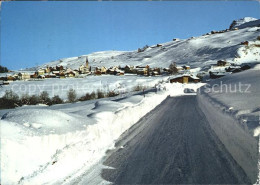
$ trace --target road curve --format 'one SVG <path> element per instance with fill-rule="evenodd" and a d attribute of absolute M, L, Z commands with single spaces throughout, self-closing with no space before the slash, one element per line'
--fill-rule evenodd
<path fill-rule="evenodd" d="M 182 96 L 170 98 L 169 97 L 160 105 L 144 117 L 136 124 L 122 135 L 116 144 L 116 149 L 108 152 L 104 165 L 114 168 L 103 169 L 101 176 L 106 180 L 116 184 L 240 184 L 251 183 L 243 170 L 235 161 L 225 148 L 209 125 L 206 118 L 197 105 L 196 96 Z"/>

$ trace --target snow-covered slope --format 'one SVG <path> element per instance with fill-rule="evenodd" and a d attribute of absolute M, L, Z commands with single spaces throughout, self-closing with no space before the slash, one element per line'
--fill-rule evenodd
<path fill-rule="evenodd" d="M 245 18 L 237 20 L 234 20 L 230 26 L 230 29 L 238 28 L 240 29 L 244 28 L 249 27 L 259 26 L 260 24 L 260 20 L 250 17 L 245 17 Z"/>
<path fill-rule="evenodd" d="M 104 51 L 102 52 L 96 52 L 88 55 L 84 55 L 77 57 L 66 58 L 50 62 L 43 65 L 38 68 L 40 68 L 48 66 L 50 66 L 54 67 L 58 65 L 61 65 L 65 67 L 73 69 L 77 69 L 86 62 L 86 58 L 88 58 L 88 60 L 94 62 L 92 63 L 96 63 L 96 66 L 102 66 L 105 61 L 110 61 L 111 59 L 112 58 L 126 52 L 120 51 Z"/>
<path fill-rule="evenodd" d="M 259 34 L 260 26 L 260 20 L 248 17 L 237 21 L 233 24 L 232 28 L 238 27 L 240 29 L 238 30 L 227 31 L 223 33 L 207 34 L 199 37 L 180 40 L 172 41 L 158 45 L 150 46 L 142 52 L 134 51 L 111 51 L 97 52 L 87 55 L 59 60 L 45 64 L 39 67 L 62 65 L 69 68 L 76 69 L 86 61 L 86 57 L 88 57 L 89 65 L 93 67 L 100 66 L 110 67 L 111 66 L 140 65 L 144 66 L 149 65 L 152 67 L 168 67 L 173 61 L 179 64 L 187 64 L 193 67 L 204 67 L 217 61 L 222 59 L 231 62 L 238 62 L 241 60 L 244 62 L 260 61 L 260 48 L 250 44 L 248 49 L 245 45 L 241 45 L 241 42 L 248 41 L 255 42 Z M 244 49 L 243 54 L 247 54 L 252 55 L 244 60 L 244 59 L 239 52 Z M 250 48 L 256 48 L 257 52 L 250 53 Z"/>

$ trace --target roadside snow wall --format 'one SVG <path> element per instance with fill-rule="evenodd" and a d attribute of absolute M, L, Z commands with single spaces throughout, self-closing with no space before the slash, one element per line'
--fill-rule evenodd
<path fill-rule="evenodd" d="M 237 119 L 227 112 L 225 108 L 215 100 L 210 97 L 207 93 L 203 91 L 203 86 L 197 95 L 197 99 L 199 106 L 204 113 L 208 120 L 212 129 L 214 130 L 218 137 L 232 156 L 236 161 L 243 169 L 247 175 L 251 180 L 252 183 L 255 183 L 257 181 L 258 173 L 258 138 L 254 137 L 251 132 L 247 129 L 247 125 Z"/>
<path fill-rule="evenodd" d="M 72 175 L 76 174 L 83 166 L 91 167 L 105 155 L 106 150 L 114 146 L 114 141 L 125 131 L 138 121 L 142 117 L 157 106 L 168 96 L 168 91 L 156 94 L 152 93 L 146 94 L 145 98 L 136 97 L 141 100 L 137 103 L 125 102 L 123 107 L 115 111 L 111 111 L 112 107 L 102 110 L 104 106 L 96 106 L 97 111 L 90 116 L 94 124 L 80 126 L 75 121 L 68 125 L 70 129 L 66 130 L 60 134 L 58 133 L 59 129 L 55 128 L 55 133 L 45 135 L 44 133 L 40 134 L 35 133 L 37 129 L 31 127 L 27 127 L 22 124 L 13 121 L 12 116 L 18 114 L 17 111 L 11 112 L 4 116 L 0 122 L 1 126 L 1 184 L 63 184 Z M 56 119 L 56 112 L 61 114 L 58 110 L 51 114 L 52 119 Z M 50 115 L 43 114 L 49 110 L 40 110 L 43 111 L 42 119 Z M 30 109 L 32 115 L 39 110 Z M 82 129 L 72 130 L 73 125 Z M 42 124 L 41 130 L 45 129 L 46 125 Z M 70 117 L 66 114 L 65 118 Z"/>

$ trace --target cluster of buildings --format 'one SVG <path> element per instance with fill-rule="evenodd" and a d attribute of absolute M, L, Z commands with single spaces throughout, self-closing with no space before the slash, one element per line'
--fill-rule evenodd
<path fill-rule="evenodd" d="M 4 77 L 0 77 L 0 81 L 2 81 L 1 85 L 8 85 L 9 81 L 22 80 L 31 80 L 51 78 L 75 78 L 88 75 L 118 75 L 133 74 L 145 76 L 170 75 L 174 71 L 174 75 L 170 77 L 170 82 L 188 83 L 191 82 L 196 83 L 201 81 L 201 77 L 193 75 L 189 73 L 190 67 L 186 65 L 180 66 L 174 65 L 174 69 L 166 68 L 160 68 L 156 67 L 152 68 L 148 65 L 144 66 L 133 66 L 127 65 L 124 67 L 120 67 L 115 66 L 107 68 L 103 66 L 101 67 L 96 67 L 91 70 L 91 68 L 87 59 L 84 65 L 82 65 L 77 69 L 65 68 L 61 65 L 55 67 L 51 67 L 47 66 L 46 68 L 41 68 L 34 72 L 22 72 L 11 75 Z M 219 60 L 216 64 L 211 66 L 211 70 L 209 72 L 209 77 L 213 79 L 222 77 L 228 74 L 233 73 L 239 72 L 251 68 L 247 65 L 239 66 L 235 66 L 223 60 Z M 220 72 L 219 69 L 224 69 Z"/>
<path fill-rule="evenodd" d="M 110 75 L 118 75 L 133 74 L 145 76 L 149 76 L 166 75 L 172 74 L 172 69 L 168 68 L 160 68 L 156 67 L 152 68 L 148 65 L 144 66 L 133 66 L 127 65 L 124 67 L 120 67 L 115 66 L 107 68 L 103 66 L 101 67 L 90 68 L 88 60 L 87 58 L 85 64 L 80 66 L 78 69 L 74 69 L 66 68 L 61 65 L 54 67 L 50 67 L 48 66 L 44 68 L 39 69 L 34 72 L 21 72 L 10 75 L 4 77 L 0 77 L 1 84 L 7 85 L 10 81 L 23 80 L 35 80 L 51 78 L 75 78 L 88 75 L 101 75 L 105 74 Z M 186 65 L 182 66 L 175 66 L 177 72 L 179 76 L 176 76 L 176 80 L 171 81 L 177 81 L 183 83 L 187 83 L 187 72 L 191 67 Z M 200 80 L 193 76 L 188 76 L 189 81 L 196 82 Z M 178 77 L 183 76 L 181 81 Z M 190 79 L 193 78 L 193 80 Z"/>
<path fill-rule="evenodd" d="M 51 78 L 71 78 L 89 75 L 101 75 L 105 74 L 114 75 L 123 75 L 126 73 L 139 75 L 148 76 L 165 75 L 170 74 L 170 69 L 168 68 L 164 68 L 164 69 L 156 67 L 152 69 L 149 65 L 143 66 L 133 66 L 127 65 L 124 67 L 116 66 L 110 67 L 108 68 L 103 66 L 101 67 L 90 68 L 88 60 L 87 58 L 85 64 L 80 66 L 78 69 L 74 69 L 66 68 L 65 67 L 61 65 L 57 65 L 56 67 L 52 67 L 48 66 L 44 68 L 39 69 L 34 72 L 21 72 L 10 75 L 8 75 L 5 77 L 0 77 L 1 82 L 2 81 L 6 81 L 25 80 L 33 80 Z M 190 67 L 188 66 L 176 66 L 176 70 L 181 71 L 190 69 Z"/>
<path fill-rule="evenodd" d="M 69 68 L 66 68 L 66 69 L 61 65 L 55 67 L 51 67 L 47 66 L 46 68 L 42 68 L 37 70 L 34 72 L 21 72 L 10 75 L 8 75 L 5 77 L 0 77 L 0 80 L 5 81 L 25 80 L 32 80 L 50 78 L 59 78 L 76 77 L 82 74 L 90 74 L 90 69 L 91 69 L 88 64 L 88 61 L 86 61 L 86 64 L 81 66 L 80 66 L 78 70 L 73 70 Z"/>
<path fill-rule="evenodd" d="M 210 71 L 209 72 L 209 77 L 212 79 L 220 78 L 229 74 L 235 73 L 250 69 L 251 68 L 249 64 L 235 65 L 223 60 L 219 60 L 216 65 L 212 65 L 211 67 L 212 67 Z"/>

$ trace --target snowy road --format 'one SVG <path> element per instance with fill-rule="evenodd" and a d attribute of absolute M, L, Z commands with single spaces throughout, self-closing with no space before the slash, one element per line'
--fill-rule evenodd
<path fill-rule="evenodd" d="M 205 117 L 197 105 L 196 96 L 179 96 L 181 97 L 168 98 L 161 104 L 143 118 L 129 130 L 123 134 L 116 144 L 116 149 L 112 151 L 108 152 L 104 165 L 111 167 L 115 169 L 103 169 L 102 174 L 102 178 L 108 181 L 118 184 L 184 184 L 188 183 L 197 184 L 238 184 L 251 183 L 249 179 L 244 172 L 241 167 L 237 164 L 211 129 Z"/>

